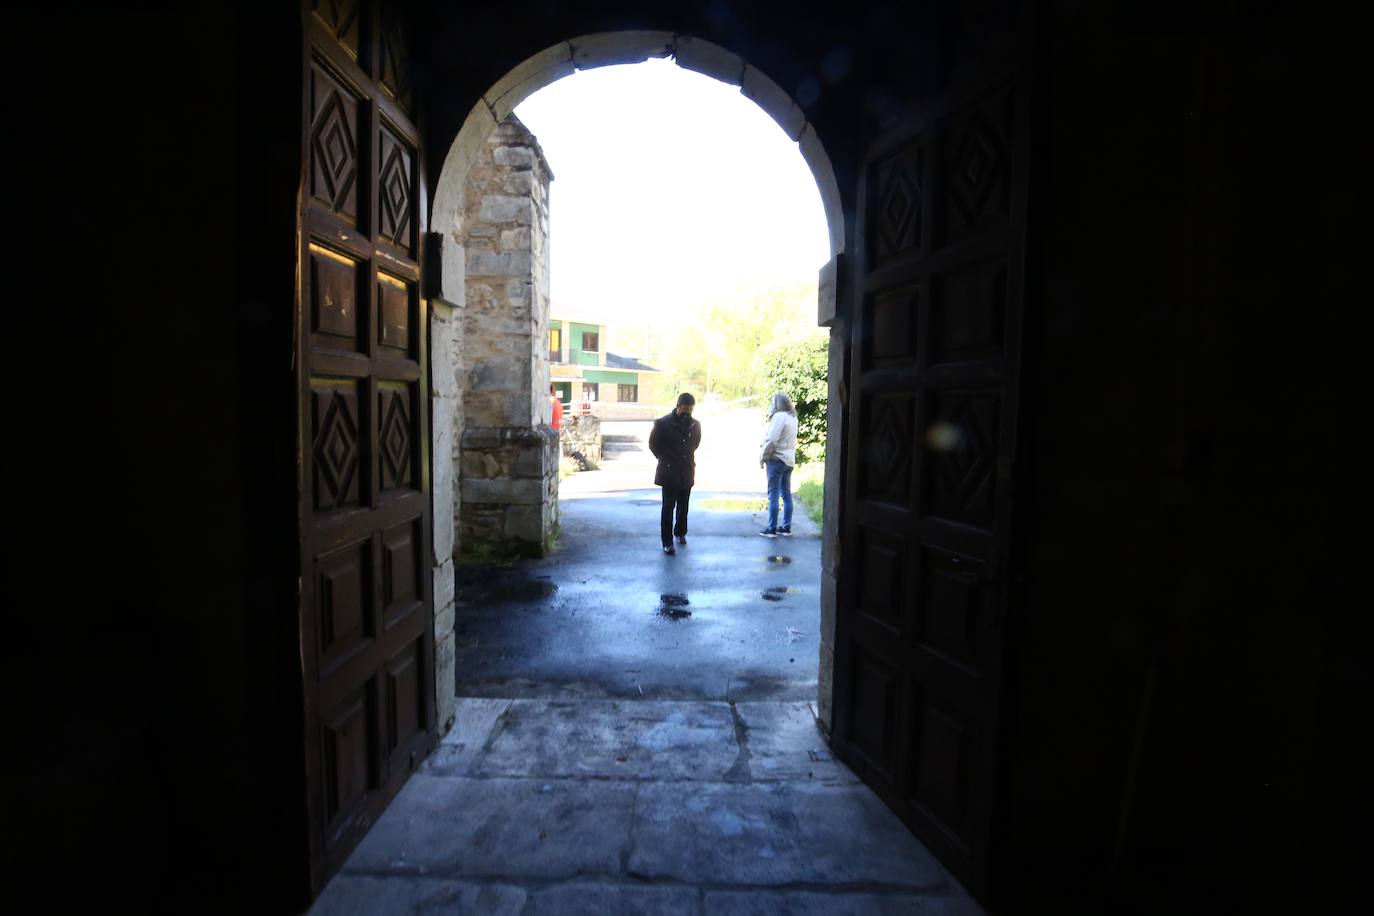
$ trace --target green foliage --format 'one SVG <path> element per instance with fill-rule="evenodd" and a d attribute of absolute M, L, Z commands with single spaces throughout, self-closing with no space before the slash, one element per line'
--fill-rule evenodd
<path fill-rule="evenodd" d="M 819 335 L 774 345 L 763 352 L 762 361 L 766 392 L 784 391 L 792 398 L 798 414 L 798 440 L 797 459 L 798 463 L 823 461 L 825 452 L 826 414 L 828 387 L 828 337 Z M 766 399 L 762 405 L 766 413 L 770 407 Z"/>
<path fill-rule="evenodd" d="M 728 402 L 751 397 L 761 400 L 773 391 L 768 386 L 761 354 L 776 343 L 814 337 L 818 333 L 815 326 L 816 288 L 814 282 L 805 282 L 742 300 L 722 300 L 706 304 L 688 314 L 677 314 L 651 328 L 645 361 L 664 372 L 656 388 L 663 403 L 679 391 L 692 391 L 700 401 L 709 392 Z"/>
<path fill-rule="evenodd" d="M 797 498 L 803 505 L 811 521 L 819 528 L 822 524 L 823 518 L 824 474 L 824 463 L 823 461 L 802 465 L 798 465 L 794 471 L 793 478 Z"/>

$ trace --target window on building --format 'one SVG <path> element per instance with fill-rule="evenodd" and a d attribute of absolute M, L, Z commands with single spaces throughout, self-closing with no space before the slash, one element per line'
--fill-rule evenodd
<path fill-rule="evenodd" d="M 638 388 L 637 384 L 633 385 L 619 384 L 618 387 L 617 397 L 620 402 L 638 402 Z"/>
<path fill-rule="evenodd" d="M 561 338 L 561 328 L 554 328 L 550 329 L 549 358 L 550 362 L 561 362 L 562 341 Z"/>
<path fill-rule="evenodd" d="M 599 401 L 599 387 L 597 383 L 584 382 L 582 388 L 583 396 L 583 400 L 590 401 Z"/>
<path fill-rule="evenodd" d="M 582 345 L 581 349 L 585 352 L 599 352 L 599 334 L 594 332 L 582 332 Z"/>

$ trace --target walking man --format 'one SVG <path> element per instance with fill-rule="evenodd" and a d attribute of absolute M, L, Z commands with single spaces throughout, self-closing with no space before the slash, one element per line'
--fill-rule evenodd
<path fill-rule="evenodd" d="M 654 483 L 662 488 L 661 537 L 663 552 L 668 555 L 675 555 L 672 537 L 676 534 L 677 544 L 686 545 L 686 539 L 690 491 L 694 483 L 695 453 L 701 442 L 701 424 L 692 418 L 694 399 L 692 394 L 683 392 L 679 397 L 674 411 L 655 420 L 649 439 L 649 449 L 658 461 Z"/>

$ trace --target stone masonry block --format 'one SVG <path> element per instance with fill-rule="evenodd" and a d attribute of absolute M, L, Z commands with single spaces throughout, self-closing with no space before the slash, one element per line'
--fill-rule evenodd
<path fill-rule="evenodd" d="M 530 75 L 524 79 L 511 85 L 508 91 L 501 95 L 492 102 L 492 107 L 495 118 L 504 119 L 510 115 L 519 104 L 535 92 L 567 76 L 573 75 L 576 71 L 576 66 L 569 59 L 554 64 Z M 570 54 L 570 47 L 565 43 L 558 47 Z"/>
<path fill-rule="evenodd" d="M 504 223 L 515 222 L 527 225 L 532 221 L 533 212 L 528 196 L 488 195 L 481 200 L 480 217 L 483 221 L 491 223 Z"/>
<path fill-rule="evenodd" d="M 464 429 L 461 438 L 461 448 L 465 451 L 475 449 L 498 449 L 509 441 L 506 431 L 500 428 L 482 427 L 474 424 Z"/>
<path fill-rule="evenodd" d="M 435 639 L 436 662 L 435 666 L 436 690 L 436 715 L 439 735 L 447 733 L 453 725 L 456 705 L 456 647 L 455 636 L 451 632 Z"/>
<path fill-rule="evenodd" d="M 462 492 L 464 501 L 470 503 L 475 502 L 503 504 L 507 505 L 518 504 L 537 505 L 542 502 L 543 492 L 542 481 L 537 479 L 526 479 L 516 480 L 500 479 L 484 480 L 464 479 L 462 483 Z"/>
<path fill-rule="evenodd" d="M 495 359 L 484 361 L 473 366 L 468 376 L 469 391 L 524 390 L 526 386 L 526 376 L 523 366 L 505 359 Z"/>
<path fill-rule="evenodd" d="M 679 35 L 675 39 L 674 57 L 677 64 L 685 69 L 695 71 L 731 85 L 741 86 L 744 76 L 745 62 L 738 56 L 714 44 L 691 36 Z"/>
<path fill-rule="evenodd" d="M 834 659 L 832 646 L 822 641 L 819 647 L 818 689 L 817 716 L 826 735 L 831 735 L 833 726 Z"/>
<path fill-rule="evenodd" d="M 799 140 L 807 124 L 805 115 L 789 94 L 763 73 L 752 66 L 746 66 L 744 70 L 741 91 L 746 97 L 751 99 L 781 127 L 790 140 L 795 142 Z"/>
<path fill-rule="evenodd" d="M 469 391 L 465 399 L 465 413 L 470 423 L 492 427 L 512 426 L 529 422 L 529 401 L 525 392 L 517 390 L 499 390 L 497 391 Z"/>
<path fill-rule="evenodd" d="M 529 196 L 535 192 L 536 184 L 533 173 L 529 171 L 514 172 L 503 180 L 501 188 L 505 194 Z"/>
<path fill-rule="evenodd" d="M 813 125 L 808 123 L 798 140 L 801 152 L 816 181 L 821 197 L 829 234 L 832 255 L 842 253 L 844 249 L 844 216 L 841 195 L 831 162 Z"/>
<path fill-rule="evenodd" d="M 456 308 L 461 309 L 465 304 L 465 283 L 466 275 L 464 246 L 452 237 L 445 234 L 440 249 L 441 277 L 441 298 Z"/>
<path fill-rule="evenodd" d="M 640 63 L 652 57 L 660 58 L 669 56 L 672 52 L 674 41 L 673 33 L 656 31 L 625 31 L 593 34 L 572 41 L 573 60 L 578 69 L 589 69 L 603 66 Z"/>
<path fill-rule="evenodd" d="M 445 635 L 453 635 L 456 627 L 456 602 L 450 601 L 447 605 L 436 613 L 435 620 L 435 632 L 436 638 L 441 638 Z"/>
<path fill-rule="evenodd" d="M 500 476 L 501 466 L 495 458 L 484 452 L 464 450 L 461 454 L 461 470 L 463 478 L 488 479 Z"/>
<path fill-rule="evenodd" d="M 822 641 L 834 643 L 837 602 L 837 579 L 828 573 L 822 572 L 819 595 L 820 611 L 820 637 Z"/>
<path fill-rule="evenodd" d="M 456 350 L 456 335 L 453 321 L 440 318 L 437 307 L 431 311 L 430 326 L 431 392 L 435 396 L 451 398 L 458 394 L 457 371 L 457 364 L 460 357 Z"/>
<path fill-rule="evenodd" d="M 824 265 L 819 270 L 818 281 L 817 322 L 818 326 L 830 326 L 835 319 L 837 312 L 837 302 L 836 298 L 838 277 L 839 260 L 844 255 L 835 255 Z"/>
<path fill-rule="evenodd" d="M 469 275 L 486 276 L 527 276 L 531 268 L 531 253 L 526 251 L 486 252 L 470 252 L 467 257 L 467 271 Z"/>
<path fill-rule="evenodd" d="M 487 91 L 483 98 L 495 110 L 497 120 L 502 120 L 523 100 L 538 89 L 574 72 L 575 68 L 572 62 L 572 48 L 567 42 L 561 42 L 534 55 L 517 65 Z"/>
<path fill-rule="evenodd" d="M 451 556 L 453 547 L 454 517 L 451 509 L 453 497 L 452 472 L 452 446 L 454 434 L 454 402 L 447 398 L 432 398 L 432 410 L 431 429 L 432 442 L 431 467 L 435 469 L 432 481 L 432 496 L 434 508 L 432 520 L 433 534 L 432 538 L 433 558 L 434 562 L 441 562 Z"/>
<path fill-rule="evenodd" d="M 531 168 L 534 162 L 534 154 L 531 149 L 519 146 L 503 146 L 497 148 L 492 155 L 497 165 L 513 168 Z"/>
<path fill-rule="evenodd" d="M 827 453 L 824 470 L 822 550 L 822 571 L 838 578 L 841 549 L 839 530 L 841 481 L 839 454 L 833 449 Z M 848 323 L 839 318 L 831 328 L 828 358 L 828 404 L 832 406 L 827 415 L 827 441 L 839 442 L 844 425 L 845 411 L 840 393 L 844 355 L 849 343 Z"/>
<path fill-rule="evenodd" d="M 458 135 L 451 146 L 436 190 L 434 210 L 436 217 L 436 226 L 442 231 L 448 231 L 441 223 L 444 214 L 461 213 L 463 206 L 463 187 L 469 167 L 480 158 L 480 152 L 487 138 L 498 125 L 485 101 L 480 98 L 473 106 Z"/>
<path fill-rule="evenodd" d="M 542 449 L 523 449 L 515 459 L 513 471 L 516 478 L 541 478 L 550 472 L 549 460 L 546 450 Z"/>
<path fill-rule="evenodd" d="M 507 510 L 505 522 L 505 537 L 540 545 L 544 538 L 542 505 L 529 505 L 527 506 L 512 506 Z"/>
<path fill-rule="evenodd" d="M 499 244 L 502 250 L 531 250 L 531 230 L 527 228 L 501 231 Z"/>
<path fill-rule="evenodd" d="M 433 605 L 436 610 L 436 615 L 444 609 L 452 606 L 455 599 L 455 572 L 453 563 L 451 559 L 447 558 L 441 562 L 437 562 L 433 570 Z"/>

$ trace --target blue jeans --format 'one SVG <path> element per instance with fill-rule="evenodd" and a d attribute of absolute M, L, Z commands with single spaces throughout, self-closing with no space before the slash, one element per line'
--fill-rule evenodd
<path fill-rule="evenodd" d="M 790 529 L 793 512 L 793 503 L 791 487 L 791 477 L 793 468 L 786 465 L 781 459 L 769 458 L 766 464 L 768 502 L 769 511 L 767 526 L 769 530 L 778 530 L 778 511 L 779 493 L 781 493 L 783 508 L 782 528 Z"/>

